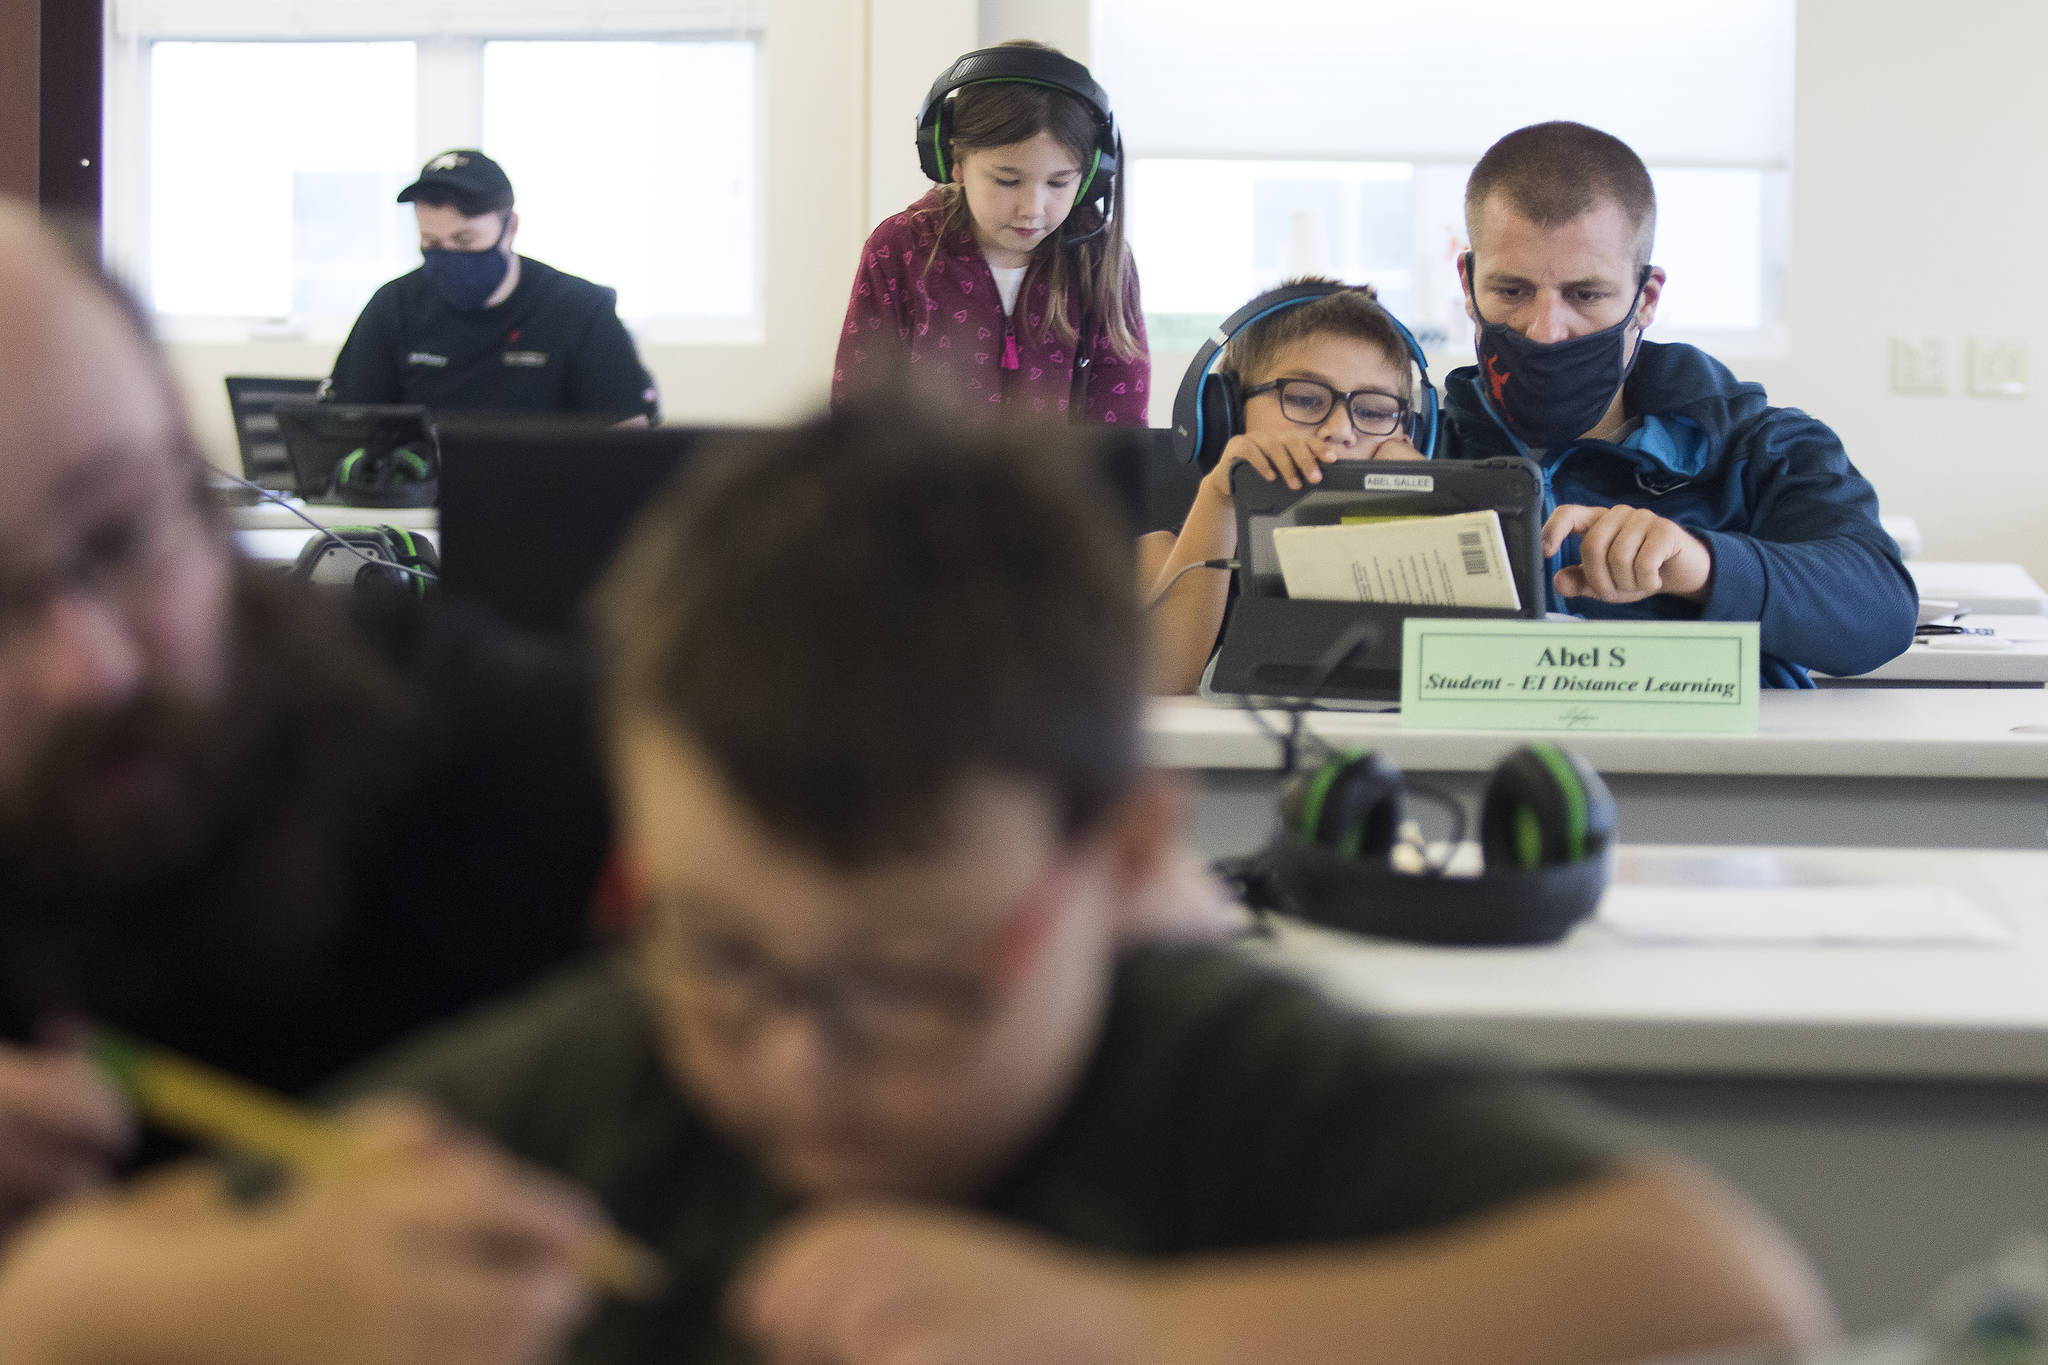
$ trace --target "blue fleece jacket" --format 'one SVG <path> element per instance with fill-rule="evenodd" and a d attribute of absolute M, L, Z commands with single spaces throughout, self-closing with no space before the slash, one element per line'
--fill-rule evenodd
<path fill-rule="evenodd" d="M 1545 514 L 1559 504 L 1644 507 L 1687 528 L 1706 544 L 1714 559 L 1708 598 L 1700 604 L 1662 594 L 1627 606 L 1552 595 L 1552 608 L 1597 618 L 1759 621 L 1761 676 L 1766 687 L 1811 687 L 1807 668 L 1841 676 L 1867 672 L 1911 645 L 1918 595 L 1894 543 L 1879 525 L 1876 492 L 1851 464 L 1840 440 L 1828 426 L 1796 409 L 1771 407 L 1760 384 L 1740 381 L 1721 363 L 1692 346 L 1645 342 L 1623 392 L 1631 428 L 1620 443 L 1585 439 L 1539 455 L 1545 483 Z M 1445 382 L 1445 429 L 1438 456 L 1471 458 L 1531 452 L 1512 436 L 1478 382 L 1476 366 L 1451 371 Z M 1548 563 L 1549 574 L 1580 561 L 1576 535 Z"/>

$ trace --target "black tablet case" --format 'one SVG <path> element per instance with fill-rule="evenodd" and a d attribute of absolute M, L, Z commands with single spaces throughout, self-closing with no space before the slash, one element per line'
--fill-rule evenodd
<path fill-rule="evenodd" d="M 1385 703 L 1399 700 L 1403 622 L 1409 617 L 1539 619 L 1546 601 L 1540 533 L 1543 498 L 1542 477 L 1534 463 L 1519 456 L 1470 461 L 1436 460 L 1424 462 L 1341 461 L 1324 466 L 1322 483 L 1294 490 L 1241 463 L 1232 473 L 1232 494 L 1238 523 L 1239 591 L 1224 628 L 1209 689 L 1220 694 L 1302 699 L 1314 688 L 1315 699 Z M 1297 600 L 1287 597 L 1271 535 L 1279 526 L 1340 524 L 1346 516 L 1433 516 L 1484 510 L 1497 511 L 1522 608 L 1516 610 Z M 1330 656 L 1355 632 L 1359 643 L 1333 668 Z"/>

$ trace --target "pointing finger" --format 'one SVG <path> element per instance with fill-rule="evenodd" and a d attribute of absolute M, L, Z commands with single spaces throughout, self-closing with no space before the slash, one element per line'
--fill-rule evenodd
<path fill-rule="evenodd" d="M 1574 504 L 1560 504 L 1545 522 L 1542 532 L 1542 552 L 1546 558 L 1557 553 L 1565 539 L 1591 525 L 1600 517 L 1603 509 Z"/>

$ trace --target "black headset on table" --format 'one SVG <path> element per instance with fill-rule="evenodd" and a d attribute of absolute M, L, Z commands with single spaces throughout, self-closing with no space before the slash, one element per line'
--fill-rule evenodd
<path fill-rule="evenodd" d="M 1252 910 L 1275 911 L 1356 934 L 1472 947 L 1555 942 L 1596 909 L 1614 868 L 1614 795 L 1584 758 L 1549 742 L 1524 745 L 1498 762 L 1479 801 L 1480 872 L 1475 876 L 1448 873 L 1449 853 L 1435 863 L 1409 832 L 1405 807 L 1409 793 L 1428 799 L 1451 812 L 1450 850 L 1465 838 L 1464 808 L 1446 792 L 1405 780 L 1392 759 L 1365 749 L 1335 749 L 1303 731 L 1303 720 L 1328 678 L 1361 644 L 1363 632 L 1351 632 L 1325 652 L 1305 704 L 1295 704 L 1289 731 L 1275 731 L 1248 699 L 1244 711 L 1280 748 L 1280 767 L 1289 780 L 1280 794 L 1280 828 L 1258 853 L 1219 861 L 1217 872 Z M 1315 767 L 1295 767 L 1305 736 L 1324 754 Z M 1396 847 L 1411 849 L 1421 873 L 1395 865 Z"/>
<path fill-rule="evenodd" d="M 1173 447 L 1181 462 L 1212 469 L 1229 439 L 1243 431 L 1243 400 L 1236 377 L 1214 369 L 1226 345 L 1243 330 L 1267 316 L 1358 287 L 1332 283 L 1308 283 L 1283 286 L 1255 297 L 1226 318 L 1197 351 L 1180 384 L 1173 411 Z M 1424 352 L 1410 331 L 1384 307 L 1381 311 L 1403 341 L 1419 375 L 1420 400 L 1410 415 L 1408 436 L 1425 458 L 1434 455 L 1438 426 L 1438 395 L 1428 373 Z"/>
<path fill-rule="evenodd" d="M 1454 875 L 1422 855 L 1423 872 L 1403 871 L 1392 859 L 1397 847 L 1406 846 L 1404 803 L 1410 793 L 1431 798 L 1452 809 L 1457 827 L 1450 842 L 1463 838 L 1463 810 L 1447 795 L 1406 781 L 1395 764 L 1379 753 L 1359 750 L 1331 751 L 1313 768 L 1294 774 L 1279 800 L 1279 829 L 1262 851 L 1218 867 L 1254 910 L 1277 911 L 1349 932 L 1440 945 L 1530 945 L 1554 942 L 1594 911 L 1610 877 L 1616 826 L 1615 804 L 1602 778 L 1583 758 L 1548 742 L 1536 742 L 1510 752 L 1490 774 L 1481 800 L 1479 842 L 1483 869 L 1476 875 Z"/>
<path fill-rule="evenodd" d="M 356 593 L 392 599 L 427 600 L 442 568 L 434 542 L 417 532 L 390 526 L 330 526 L 306 543 L 291 570 L 291 576 L 311 584 L 351 588 Z"/>
<path fill-rule="evenodd" d="M 304 545 L 289 572 L 292 577 L 307 583 L 353 587 L 358 593 L 426 600 L 440 577 L 441 566 L 436 546 L 426 536 L 391 526 L 328 526 L 316 521 L 283 494 L 208 463 L 210 475 L 255 495 L 255 500 L 274 503 L 307 525 L 314 534 Z"/>
<path fill-rule="evenodd" d="M 1555 942 L 1595 910 L 1611 876 L 1617 821 L 1614 799 L 1596 770 L 1581 757 L 1546 741 L 1524 745 L 1503 758 L 1488 778 L 1481 801 L 1478 875 L 1452 874 L 1449 854 L 1434 862 L 1409 831 L 1404 808 L 1408 794 L 1421 796 L 1449 811 L 1453 827 L 1445 842 L 1454 853 L 1468 831 L 1464 807 L 1446 792 L 1406 780 L 1392 760 L 1372 751 L 1332 749 L 1302 725 L 1324 686 L 1369 636 L 1362 627 L 1340 635 L 1319 662 L 1305 699 L 1283 708 L 1292 716 L 1286 732 L 1271 727 L 1249 697 L 1238 702 L 1249 718 L 1277 744 L 1288 781 L 1278 802 L 1279 828 L 1263 848 L 1248 856 L 1220 860 L 1213 869 L 1254 912 L 1275 911 L 1353 933 L 1439 945 L 1529 945 Z M 1297 765 L 1303 738 L 1324 755 L 1306 771 Z M 1406 871 L 1393 860 L 1397 848 L 1409 849 L 1423 871 Z"/>
<path fill-rule="evenodd" d="M 356 449 L 336 464 L 333 493 L 348 505 L 364 507 L 425 507 L 434 505 L 438 492 L 436 461 L 428 454 L 409 445 L 384 450 Z"/>
<path fill-rule="evenodd" d="M 934 81 L 920 108 L 915 130 L 920 166 L 929 179 L 940 184 L 950 183 L 952 169 L 948 144 L 954 133 L 948 115 L 953 97 L 965 87 L 988 83 L 1014 83 L 1043 86 L 1070 95 L 1089 111 L 1095 123 L 1095 143 L 1090 160 L 1076 187 L 1074 208 L 1093 204 L 1100 214 L 1098 224 L 1068 242 L 1084 240 L 1106 229 L 1111 211 L 1115 178 L 1120 172 L 1122 143 L 1108 97 L 1083 64 L 1050 49 L 1026 46 L 1000 46 L 975 50 L 960 57 Z"/>

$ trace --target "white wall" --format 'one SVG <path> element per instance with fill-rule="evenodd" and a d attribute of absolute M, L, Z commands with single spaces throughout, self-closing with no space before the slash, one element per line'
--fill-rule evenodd
<path fill-rule="evenodd" d="M 2018 560 L 2048 580 L 2048 272 L 2048 84 L 2041 79 L 2039 54 L 2048 49 L 2048 7 L 2039 0 L 1975 0 L 1959 5 L 1928 5 L 1922 0 L 1799 0 L 1789 358 L 1743 367 L 1780 401 L 1806 408 L 1835 426 L 1889 509 L 1914 516 L 1924 531 L 1927 558 Z M 2029 346 L 2031 395 L 2020 399 L 1973 397 L 1965 392 L 1964 343 L 1972 335 L 2023 337 Z M 1893 395 L 1889 390 L 1888 338 L 1899 333 L 1939 336 L 1947 341 L 1952 387 L 1948 397 Z"/>
<path fill-rule="evenodd" d="M 1735 362 L 1739 373 L 1767 384 L 1775 401 L 1806 408 L 1835 425 L 1891 510 L 1917 517 L 1931 558 L 2017 559 L 2048 582 L 2048 272 L 2048 89 L 2035 68 L 2048 43 L 2048 5 L 2038 0 L 1979 0 L 1935 9 L 1917 0 L 1799 0 L 1790 353 L 1780 360 Z M 951 55 L 974 43 L 1031 35 L 1086 56 L 1087 0 L 775 0 L 766 52 L 768 261 L 766 343 L 756 347 L 648 347 L 670 421 L 752 421 L 786 419 L 821 402 L 855 256 L 869 225 L 914 195 L 920 184 L 903 129 L 923 86 Z M 229 372 L 322 374 L 333 347 L 272 344 L 174 348 L 202 433 L 221 452 L 234 450 L 219 376 Z M 1964 342 L 1973 335 L 2021 337 L 2030 345 L 2035 393 L 2023 399 L 1977 398 L 1964 393 Z M 1888 338 L 1895 334 L 1938 335 L 1948 342 L 1953 390 L 1947 398 L 1894 395 L 1888 390 Z M 1153 422 L 1164 426 L 1184 355 L 1157 354 Z"/>
<path fill-rule="evenodd" d="M 1090 61 L 1092 30 L 1089 0 L 979 0 L 980 31 L 979 42 L 985 46 L 1015 39 L 1030 39 L 1052 45 L 1084 65 Z"/>
<path fill-rule="evenodd" d="M 931 188 L 915 155 L 915 117 L 933 80 L 961 54 L 978 46 L 978 17 L 973 0 L 868 0 L 868 81 L 869 137 L 868 194 L 865 217 L 869 225 L 899 211 Z M 849 286 L 854 267 L 852 255 L 845 264 Z"/>

